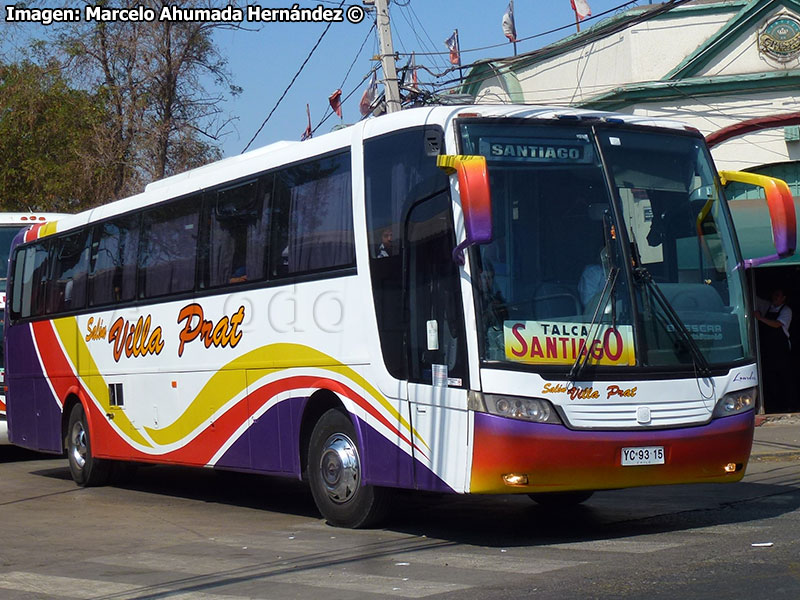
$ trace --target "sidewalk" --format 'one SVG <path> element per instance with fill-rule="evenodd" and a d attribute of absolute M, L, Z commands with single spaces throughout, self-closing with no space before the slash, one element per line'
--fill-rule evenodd
<path fill-rule="evenodd" d="M 800 460 L 800 413 L 790 413 L 786 414 L 756 415 L 756 426 L 753 445 L 751 453 L 751 460 L 767 461 L 780 460 Z"/>

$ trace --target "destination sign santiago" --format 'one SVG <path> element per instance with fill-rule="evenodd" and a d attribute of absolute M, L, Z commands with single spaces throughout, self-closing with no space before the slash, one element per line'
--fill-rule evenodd
<path fill-rule="evenodd" d="M 504 161 L 567 164 L 584 164 L 591 163 L 593 153 L 590 143 L 576 140 L 525 139 L 519 138 L 504 138 L 498 139 L 482 138 L 479 145 L 480 153 L 491 161 Z"/>

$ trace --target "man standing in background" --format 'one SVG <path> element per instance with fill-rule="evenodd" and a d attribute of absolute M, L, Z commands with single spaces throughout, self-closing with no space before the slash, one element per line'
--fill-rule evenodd
<path fill-rule="evenodd" d="M 783 289 L 775 288 L 771 295 L 771 302 L 758 298 L 757 309 L 754 314 L 759 323 L 759 340 L 763 379 L 764 404 L 768 412 L 775 413 L 787 412 L 794 399 L 794 388 L 791 364 L 791 348 L 789 330 L 792 318 L 792 310 L 786 303 L 787 298 Z"/>

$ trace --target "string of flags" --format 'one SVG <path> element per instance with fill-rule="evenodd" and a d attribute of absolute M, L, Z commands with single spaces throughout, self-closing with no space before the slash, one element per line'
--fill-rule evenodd
<path fill-rule="evenodd" d="M 359 104 L 359 111 L 362 116 L 367 116 L 372 111 L 374 102 L 377 97 L 377 75 L 374 69 L 368 84 L 362 95 Z M 514 15 L 514 1 L 510 0 L 502 18 L 501 25 L 503 33 L 510 43 L 514 43 L 518 41 Z M 456 29 L 444 42 L 449 52 L 449 62 L 453 65 L 461 67 L 461 62 L 458 29 Z M 579 31 L 579 22 L 593 15 L 587 0 L 570 0 L 571 7 L 574 12 Z M 329 105 L 336 115 L 342 118 L 342 89 L 337 89 L 328 97 Z M 415 88 L 419 86 L 415 53 L 412 53 L 408 66 L 411 74 L 411 83 Z M 302 135 L 301 140 L 309 139 L 312 135 L 309 104 L 306 107 L 308 123 L 306 129 Z"/>

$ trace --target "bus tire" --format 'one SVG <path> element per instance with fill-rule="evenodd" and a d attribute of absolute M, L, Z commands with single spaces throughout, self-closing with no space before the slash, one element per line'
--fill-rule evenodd
<path fill-rule="evenodd" d="M 307 474 L 314 501 L 323 517 L 333 526 L 352 528 L 364 528 L 376 524 L 386 513 L 388 506 L 388 490 L 369 485 L 362 485 L 362 464 L 353 425 L 347 415 L 336 409 L 331 409 L 324 413 L 314 427 L 309 441 Z"/>
<path fill-rule="evenodd" d="M 87 421 L 83 406 L 79 403 L 74 405 L 70 413 L 66 438 L 66 451 L 68 458 L 71 475 L 76 484 L 82 487 L 100 486 L 107 483 L 110 475 L 111 462 L 94 457 L 91 448 L 91 443 Z"/>
<path fill-rule="evenodd" d="M 564 508 L 578 505 L 589 499 L 595 492 L 591 490 L 581 490 L 579 491 L 571 491 L 553 492 L 535 493 L 529 494 L 529 497 L 538 504 L 550 508 Z"/>

